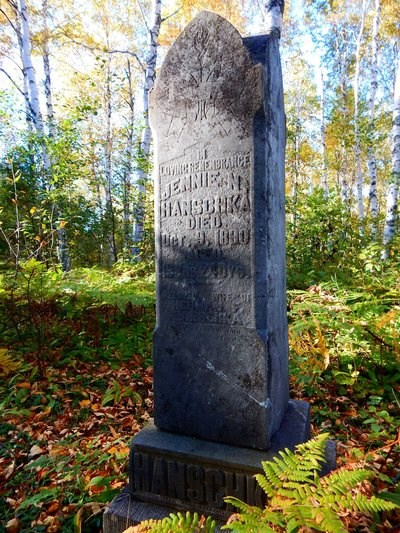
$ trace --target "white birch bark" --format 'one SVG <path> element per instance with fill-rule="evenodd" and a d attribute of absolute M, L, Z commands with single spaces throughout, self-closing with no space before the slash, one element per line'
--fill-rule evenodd
<path fill-rule="evenodd" d="M 280 38 L 283 24 L 282 20 L 284 9 L 284 0 L 266 0 L 265 5 L 265 9 L 266 17 L 265 15 L 266 33 L 274 35 Z"/>
<path fill-rule="evenodd" d="M 324 192 L 326 198 L 329 194 L 329 190 L 327 178 L 327 158 L 326 135 L 325 110 L 325 82 L 323 73 L 321 68 L 321 86 L 320 109 L 320 133 L 321 137 L 322 157 L 322 167 L 321 182 L 321 186 Z"/>
<path fill-rule="evenodd" d="M 377 170 L 374 147 L 375 111 L 375 101 L 378 83 L 377 81 L 378 61 L 378 39 L 380 20 L 380 0 L 375 0 L 375 14 L 373 24 L 372 36 L 371 73 L 370 93 L 368 101 L 370 129 L 372 133 L 372 137 L 368 151 L 368 166 L 370 178 L 370 183 L 369 198 L 371 219 L 371 233 L 375 239 L 377 235 L 378 202 L 377 189 Z"/>
<path fill-rule="evenodd" d="M 128 93 L 129 121 L 127 131 L 126 160 L 124 172 L 124 193 L 123 208 L 124 230 L 124 244 L 125 250 L 130 251 L 132 244 L 132 225 L 131 220 L 132 180 L 134 145 L 134 128 L 135 116 L 134 112 L 135 108 L 134 91 L 133 87 L 131 66 L 128 58 L 126 71 L 128 82 Z"/>
<path fill-rule="evenodd" d="M 363 191 L 363 179 L 361 161 L 361 143 L 360 136 L 359 113 L 359 86 L 360 64 L 361 47 L 363 38 L 367 0 L 363 0 L 362 7 L 362 11 L 359 31 L 356 42 L 356 60 L 354 82 L 354 117 L 355 139 L 356 178 L 357 194 L 358 214 L 360 222 L 362 223 L 364 216 Z"/>
<path fill-rule="evenodd" d="M 339 27 L 333 27 L 334 32 L 335 44 L 337 59 L 337 68 L 339 72 L 339 103 L 341 115 L 346 123 L 350 121 L 347 98 L 348 98 L 348 52 L 346 48 L 342 49 L 341 47 L 343 36 Z M 346 141 L 343 137 L 336 151 L 338 166 L 338 172 L 337 179 L 341 198 L 343 203 L 346 205 L 350 198 L 350 189 L 348 179 L 348 161 Z"/>
<path fill-rule="evenodd" d="M 23 86 L 22 91 L 23 96 L 25 105 L 25 110 L 27 126 L 29 131 L 33 132 L 32 113 L 30 104 L 29 89 L 29 84 L 27 75 L 26 71 L 24 67 L 22 67 Z M 14 6 L 15 18 L 15 25 L 12 26 L 16 34 L 20 52 L 21 59 L 22 61 L 22 47 L 23 49 L 22 40 L 22 36 L 21 21 L 19 12 L 16 6 Z"/>
<path fill-rule="evenodd" d="M 154 85 L 156 73 L 156 67 L 158 51 L 158 38 L 162 21 L 161 16 L 162 0 L 153 0 L 152 23 L 149 33 L 148 51 L 145 72 L 145 78 L 143 96 L 143 105 L 144 119 L 145 123 L 142 134 L 140 147 L 141 157 L 147 161 L 150 152 L 151 138 L 151 133 L 148 114 L 149 106 L 149 93 Z M 148 176 L 145 170 L 142 168 L 138 170 L 137 179 L 138 199 L 135 211 L 134 244 L 134 256 L 139 260 L 139 243 L 143 240 L 144 219 L 145 182 Z"/>
<path fill-rule="evenodd" d="M 29 99 L 30 105 L 31 118 L 37 133 L 40 135 L 44 135 L 44 130 L 42 117 L 40 109 L 38 86 L 36 80 L 36 74 L 32 63 L 31 52 L 31 40 L 28 11 L 25 0 L 18 0 L 19 4 L 19 10 L 21 22 L 21 31 L 20 48 L 24 74 L 27 78 L 28 82 Z"/>
<path fill-rule="evenodd" d="M 43 63 L 45 79 L 44 80 L 44 86 L 46 102 L 47 120 L 48 130 L 50 137 L 54 136 L 54 115 L 52 99 L 52 93 L 51 74 L 49 54 L 49 32 L 47 23 L 48 11 L 48 0 L 43 0 L 42 4 L 43 14 L 43 27 L 44 31 L 43 46 Z"/>
<path fill-rule="evenodd" d="M 111 79 L 111 56 L 109 55 L 107 66 L 106 79 L 105 104 L 106 114 L 106 133 L 104 157 L 105 159 L 105 194 L 106 206 L 105 210 L 106 224 L 106 239 L 108 250 L 107 262 L 109 266 L 114 262 L 117 261 L 117 253 L 115 239 L 115 223 L 113 206 L 112 187 L 112 162 L 111 158 L 112 150 L 112 126 L 111 122 L 112 118 L 112 102 Z"/>
<path fill-rule="evenodd" d="M 385 261 L 389 256 L 389 243 L 393 240 L 395 232 L 396 221 L 398 214 L 398 194 L 400 179 L 400 60 L 397 66 L 394 94 L 393 115 L 392 140 L 392 174 L 390 183 L 387 192 L 386 214 L 384 227 L 383 242 L 384 248 L 382 253 L 382 257 Z"/>
<path fill-rule="evenodd" d="M 24 92 L 27 92 L 26 107 L 29 107 L 30 117 L 36 132 L 42 138 L 45 134 L 45 130 L 40 107 L 39 93 L 35 70 L 32 61 L 32 52 L 30 26 L 29 16 L 25 0 L 18 0 L 18 11 L 20 19 L 20 24 L 16 27 L 20 30 L 17 32 L 23 69 L 24 80 Z M 43 9 L 45 33 L 43 51 L 43 56 L 45 75 L 45 86 L 47 111 L 49 123 L 49 132 L 51 135 L 54 121 L 51 94 L 51 75 L 49 58 L 47 21 L 46 20 L 48 7 L 47 0 L 43 0 Z M 65 229 L 60 226 L 54 230 L 57 234 L 57 253 L 58 259 L 64 271 L 70 270 L 70 263 L 69 252 Z M 44 171 L 43 188 L 47 190 L 51 190 L 51 161 L 48 152 L 44 143 L 41 145 Z M 60 214 L 57 205 L 53 204 L 51 219 L 55 216 L 56 220 L 60 218 Z"/>

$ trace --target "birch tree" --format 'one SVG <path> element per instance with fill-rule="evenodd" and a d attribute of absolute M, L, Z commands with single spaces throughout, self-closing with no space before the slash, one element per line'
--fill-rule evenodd
<path fill-rule="evenodd" d="M 25 0 L 18 0 L 18 6 L 13 4 L 11 0 L 8 0 L 10 4 L 14 6 L 19 15 L 20 27 L 20 33 L 17 29 L 17 34 L 21 58 L 24 77 L 26 77 L 28 90 L 30 117 L 39 136 L 43 136 L 45 132 L 43 122 L 40 106 L 38 86 L 36 78 L 36 73 L 32 61 L 32 53 L 30 23 L 29 16 Z M 43 157 L 47 158 L 46 153 Z"/>
<path fill-rule="evenodd" d="M 359 220 L 362 223 L 364 216 L 363 187 L 363 180 L 361 160 L 361 147 L 359 113 L 359 90 L 360 74 L 361 48 L 364 31 L 367 0 L 363 0 L 361 18 L 359 30 L 356 43 L 355 63 L 354 88 L 354 119 L 355 141 L 356 174 L 357 195 L 358 211 Z"/>
<path fill-rule="evenodd" d="M 44 75 L 45 76 L 44 83 L 44 87 L 46 103 L 48 132 L 50 137 L 54 137 L 54 116 L 52 92 L 51 73 L 50 63 L 49 42 L 48 13 L 48 0 L 43 0 L 42 4 L 43 20 L 43 41 L 42 48 Z"/>
<path fill-rule="evenodd" d="M 398 214 L 398 194 L 400 179 L 400 59 L 397 65 L 394 93 L 393 106 L 392 146 L 392 165 L 391 180 L 388 187 L 387 196 L 386 213 L 383 238 L 383 243 L 384 247 L 382 257 L 385 261 L 389 256 L 389 245 L 393 240 L 395 232 L 396 221 Z"/>
<path fill-rule="evenodd" d="M 118 259 L 115 238 L 115 230 L 116 232 L 112 188 L 112 101 L 111 79 L 112 77 L 111 64 L 111 57 L 108 53 L 106 68 L 106 82 L 104 98 L 105 118 L 106 118 L 105 125 L 104 160 L 105 190 L 105 197 L 106 201 L 105 210 L 105 220 L 106 224 L 105 229 L 106 233 L 105 238 L 108 248 L 106 261 L 109 266 Z"/>
<path fill-rule="evenodd" d="M 282 30 L 282 19 L 284 11 L 284 0 L 265 0 L 265 11 L 266 15 L 265 18 L 266 32 L 270 34 L 274 35 L 280 38 Z"/>
<path fill-rule="evenodd" d="M 378 198 L 377 189 L 377 167 L 375 157 L 374 143 L 375 135 L 375 102 L 378 83 L 377 79 L 378 69 L 378 39 L 380 20 L 380 0 L 375 0 L 375 13 L 373 23 L 372 35 L 371 60 L 370 91 L 368 103 L 369 115 L 369 126 L 371 133 L 371 141 L 368 148 L 368 166 L 370 178 L 370 184 L 369 197 L 371 220 L 371 233 L 375 239 L 377 235 Z"/>
<path fill-rule="evenodd" d="M 322 162 L 321 183 L 321 187 L 323 190 L 326 198 L 329 194 L 329 189 L 327 177 L 327 157 L 326 134 L 325 109 L 326 105 L 326 95 L 325 80 L 321 65 L 320 65 L 321 79 L 320 109 L 320 134 L 322 154 Z"/>
<path fill-rule="evenodd" d="M 134 155 L 134 144 L 135 138 L 134 134 L 135 112 L 135 106 L 134 87 L 131 61 L 128 58 L 126 67 L 127 89 L 126 101 L 129 108 L 129 116 L 126 128 L 126 157 L 123 172 L 123 221 L 124 227 L 123 231 L 124 239 L 124 254 L 128 259 L 132 246 L 132 211 L 131 207 L 132 193 L 132 186 Z"/>
<path fill-rule="evenodd" d="M 145 68 L 143 96 L 143 103 L 144 125 L 141 137 L 140 150 L 140 155 L 142 159 L 142 164 L 138 171 L 137 180 L 138 200 L 135 212 L 134 245 L 134 256 L 139 257 L 139 243 L 143 240 L 144 218 L 144 208 L 145 184 L 148 177 L 147 164 L 150 152 L 151 140 L 151 133 L 148 114 L 149 108 L 149 93 L 153 86 L 155 81 L 158 50 L 158 39 L 162 20 L 161 16 L 162 0 L 153 0 L 152 9 L 152 21 L 151 26 L 148 30 L 148 51 Z"/>

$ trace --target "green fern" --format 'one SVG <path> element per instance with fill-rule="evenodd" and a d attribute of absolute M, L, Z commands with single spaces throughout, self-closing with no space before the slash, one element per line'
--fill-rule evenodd
<path fill-rule="evenodd" d="M 302 526 L 327 533 L 347 533 L 340 516 L 347 511 L 376 512 L 399 508 L 396 504 L 374 496 L 368 497 L 364 494 L 352 492 L 363 482 L 371 477 L 372 473 L 364 469 L 354 471 L 338 470 L 320 479 L 319 473 L 325 460 L 325 451 L 329 435 L 323 434 L 305 443 L 298 445 L 294 454 L 288 448 L 272 460 L 262 464 L 264 473 L 256 476 L 257 481 L 268 497 L 266 508 L 262 510 L 244 503 L 232 497 L 225 498 L 225 501 L 237 507 L 241 512 L 233 517 L 232 521 L 222 528 L 240 532 L 270 533 L 277 531 L 276 526 L 287 533 L 296 533 Z"/>
<path fill-rule="evenodd" d="M 216 528 L 216 523 L 210 516 L 207 519 L 199 518 L 199 514 L 187 512 L 185 515 L 179 512 L 176 514 L 171 513 L 168 517 L 160 520 L 148 520 L 140 523 L 140 531 L 148 533 L 214 533 Z"/>

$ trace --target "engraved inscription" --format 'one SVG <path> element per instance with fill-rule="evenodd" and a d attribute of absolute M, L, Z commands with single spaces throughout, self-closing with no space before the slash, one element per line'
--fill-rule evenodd
<path fill-rule="evenodd" d="M 251 312 L 251 271 L 249 264 L 252 241 L 251 219 L 252 211 L 252 201 L 250 192 L 252 157 L 251 151 L 240 151 L 215 155 L 211 143 L 198 143 L 185 149 L 182 156 L 164 162 L 159 165 L 160 185 L 160 197 L 159 208 L 161 261 L 159 267 L 160 279 L 169 279 L 170 283 L 163 290 L 162 305 L 169 310 L 167 316 L 179 316 L 181 322 L 243 325 L 248 323 Z M 242 293 L 235 293 L 231 285 L 234 280 L 247 281 L 244 287 L 246 298 L 242 299 Z M 214 285 L 219 282 L 218 301 L 214 296 Z M 179 262 L 172 260 L 178 253 L 185 259 Z M 183 279 L 188 281 L 184 284 L 180 283 Z"/>
<path fill-rule="evenodd" d="M 178 499 L 182 502 L 208 506 L 215 509 L 231 510 L 231 506 L 224 501 L 225 496 L 234 496 L 250 504 L 262 508 L 265 504 L 264 494 L 253 475 L 213 468 L 197 464 L 186 463 L 161 457 L 154 457 L 146 453 L 134 452 L 134 470 L 133 474 L 134 492 L 140 496 L 146 495 L 150 500 L 152 495 L 156 495 L 155 501 L 162 499 Z"/>

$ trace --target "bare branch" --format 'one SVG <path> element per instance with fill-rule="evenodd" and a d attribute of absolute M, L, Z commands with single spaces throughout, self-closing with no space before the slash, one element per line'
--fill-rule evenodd
<path fill-rule="evenodd" d="M 161 19 L 161 23 L 162 23 L 166 21 L 170 18 L 171 18 L 177 14 L 182 8 L 182 6 L 180 7 L 174 12 L 164 18 Z"/>
<path fill-rule="evenodd" d="M 126 54 L 130 55 L 136 59 L 140 66 L 144 73 L 146 71 L 145 67 L 140 59 L 137 54 L 128 50 L 107 50 L 107 53 L 112 54 L 118 53 L 122 54 Z"/>
<path fill-rule="evenodd" d="M 23 96 L 25 96 L 24 93 L 15 81 L 8 73 L 6 70 L 1 67 L 0 68 L 0 72 L 3 72 L 13 85 Z"/>
<path fill-rule="evenodd" d="M 140 0 L 136 0 L 136 4 L 138 5 L 143 21 L 147 31 L 148 31 L 149 33 L 150 29 L 147 23 L 146 18 L 144 15 L 143 9 L 140 3 Z"/>
<path fill-rule="evenodd" d="M 19 32 L 16 26 L 11 20 L 5 11 L 1 8 L 0 7 L 0 11 L 4 16 L 7 20 L 14 31 L 17 35 L 18 36 L 19 36 Z M 15 9 L 17 8 L 13 5 L 9 1 L 10 5 L 12 5 L 13 9 Z"/>

